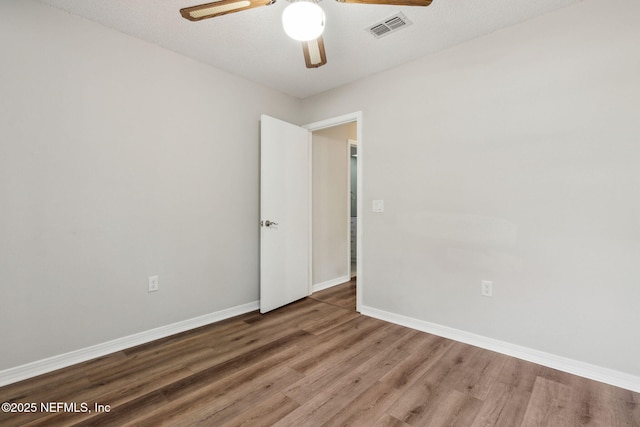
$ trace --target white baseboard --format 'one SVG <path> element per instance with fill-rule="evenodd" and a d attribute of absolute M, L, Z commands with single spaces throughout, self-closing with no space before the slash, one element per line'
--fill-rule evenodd
<path fill-rule="evenodd" d="M 323 282 L 316 284 L 315 283 L 312 287 L 312 292 L 316 292 L 322 290 L 341 284 L 348 282 L 352 279 L 351 278 L 348 274 L 344 276 L 340 277 Z"/>
<path fill-rule="evenodd" d="M 182 332 L 249 312 L 259 309 L 259 300 L 249 303 L 167 325 L 85 348 L 0 371 L 0 387 L 89 360 L 139 345 Z"/>
<path fill-rule="evenodd" d="M 443 337 L 493 351 L 572 374 L 640 393 L 640 377 L 614 370 L 567 358 L 525 347 L 440 325 L 381 310 L 372 307 L 362 306 L 361 314 Z"/>

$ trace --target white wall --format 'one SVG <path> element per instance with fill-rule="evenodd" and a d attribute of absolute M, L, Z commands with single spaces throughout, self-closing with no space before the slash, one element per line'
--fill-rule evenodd
<path fill-rule="evenodd" d="M 0 270 L 0 370 L 257 300 L 258 292 L 259 113 L 264 113 L 297 123 L 299 101 L 90 22 L 32 1 L 4 0 L 0 4 Z M 147 276 L 159 275 L 160 292 L 147 294 Z"/>
<path fill-rule="evenodd" d="M 634 0 L 586 1 L 464 44 L 432 56 L 303 101 L 305 123 L 353 111 L 363 110 L 364 168 L 364 207 L 370 207 L 372 199 L 385 199 L 385 214 L 364 209 L 364 305 L 634 375 L 640 375 L 640 340 L 636 339 L 640 316 L 640 72 L 639 25 L 640 3 Z M 494 280 L 494 297 L 480 297 L 480 281 Z"/>
<path fill-rule="evenodd" d="M 350 249 L 350 244 L 348 236 L 348 205 L 349 201 L 348 190 L 348 139 L 355 139 L 357 126 L 355 122 L 319 130 L 313 133 L 312 145 L 313 205 L 312 217 L 313 227 L 313 286 L 341 278 L 348 277 L 350 267 L 347 263 L 347 256 Z"/>

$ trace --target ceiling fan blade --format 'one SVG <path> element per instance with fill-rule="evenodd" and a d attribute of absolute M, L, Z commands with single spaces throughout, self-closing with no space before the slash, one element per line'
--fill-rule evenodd
<path fill-rule="evenodd" d="M 214 2 L 201 5 L 180 9 L 180 12 L 183 17 L 191 21 L 197 21 L 222 15 L 241 11 L 253 8 L 270 5 L 276 2 L 273 0 L 221 0 Z"/>
<path fill-rule="evenodd" d="M 384 5 L 405 6 L 429 6 L 432 2 L 432 0 L 335 0 L 342 3 L 372 4 Z"/>
<path fill-rule="evenodd" d="M 327 63 L 326 54 L 325 50 L 322 35 L 316 39 L 304 42 L 302 42 L 303 50 L 306 66 L 308 68 L 317 68 Z"/>

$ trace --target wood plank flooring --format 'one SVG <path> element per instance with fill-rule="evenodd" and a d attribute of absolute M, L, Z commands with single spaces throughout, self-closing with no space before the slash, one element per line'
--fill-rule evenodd
<path fill-rule="evenodd" d="M 355 312 L 355 285 L 354 281 L 326 290 L 265 315 L 254 312 L 116 353 L 18 383 L 0 388 L 0 402 L 35 403 L 38 409 L 33 413 L 0 413 L 0 426 L 193 426 L 361 426 L 365 427 L 406 426 L 528 426 L 640 426 L 640 395 L 631 392 L 453 341 L 363 316 Z M 76 411 L 55 406 L 55 402 L 76 404 Z M 41 404 L 54 403 L 55 412 L 42 410 Z M 95 404 L 109 405 L 109 412 L 95 410 Z"/>

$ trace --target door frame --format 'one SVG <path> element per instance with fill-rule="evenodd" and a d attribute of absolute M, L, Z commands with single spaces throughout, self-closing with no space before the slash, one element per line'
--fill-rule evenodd
<path fill-rule="evenodd" d="M 301 126 L 312 132 L 348 123 L 356 122 L 356 139 L 358 144 L 357 171 L 357 212 L 356 257 L 356 261 L 357 265 L 356 270 L 357 279 L 356 294 L 356 311 L 361 312 L 364 285 L 363 268 L 363 264 L 364 260 L 362 248 L 363 225 L 363 194 L 362 190 L 363 186 L 363 173 L 364 147 L 362 134 L 363 122 L 363 116 L 362 111 L 354 112 Z M 309 182 L 311 198 L 312 198 L 312 182 Z M 312 155 L 310 155 L 310 169 L 311 171 L 312 163 Z M 311 212 L 310 214 L 310 221 L 312 221 Z"/>

